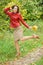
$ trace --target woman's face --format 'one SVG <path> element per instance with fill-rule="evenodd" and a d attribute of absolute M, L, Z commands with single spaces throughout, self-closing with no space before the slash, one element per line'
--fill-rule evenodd
<path fill-rule="evenodd" d="M 16 13 L 17 13 L 17 7 L 16 5 L 13 9 L 13 12 Z"/>

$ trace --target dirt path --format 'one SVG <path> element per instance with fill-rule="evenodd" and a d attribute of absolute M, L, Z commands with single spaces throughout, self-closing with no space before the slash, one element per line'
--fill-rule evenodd
<path fill-rule="evenodd" d="M 36 61 L 41 58 L 42 55 L 43 57 L 43 48 L 39 48 L 34 51 L 30 53 L 26 56 L 20 59 L 19 60 L 6 62 L 4 65 L 23 65 L 28 65 Z M 4 64 L 0 64 L 1 65 L 2 65 Z"/>

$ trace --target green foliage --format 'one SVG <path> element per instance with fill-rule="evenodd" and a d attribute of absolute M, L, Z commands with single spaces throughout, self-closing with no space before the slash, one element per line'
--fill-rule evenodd
<path fill-rule="evenodd" d="M 42 15 L 42 6 L 37 5 L 40 3 L 36 1 L 34 1 L 32 0 L 31 2 L 30 0 L 26 0 L 26 3 L 23 5 L 23 9 L 26 9 L 27 10 L 27 19 L 35 20 L 34 19 L 40 19 L 40 17 Z M 25 15 L 24 15 L 25 16 Z M 26 17 L 25 18 L 26 18 Z"/>
<path fill-rule="evenodd" d="M 23 18 L 24 19 L 29 20 L 29 19 L 33 21 L 34 20 L 39 19 L 43 19 L 43 5 L 41 4 L 42 2 L 42 0 L 6 0 L 8 1 L 4 0 L 1 0 L 0 3 L 0 31 L 5 30 L 10 30 L 9 25 L 10 21 L 9 23 L 9 17 L 4 13 L 3 9 L 6 7 L 10 7 L 14 5 L 15 4 L 19 6 L 21 14 L 22 14 Z"/>
<path fill-rule="evenodd" d="M 20 49 L 22 53 L 21 55 L 23 56 L 26 55 L 27 53 L 33 49 L 37 48 L 37 47 L 41 47 L 43 45 L 42 41 L 43 42 L 43 20 L 40 19 L 43 19 L 43 5 L 42 5 L 42 0 L 0 0 L 0 62 L 4 62 L 8 60 L 13 60 L 15 58 L 16 52 L 15 48 L 13 44 L 14 42 L 13 41 L 14 41 L 13 35 L 10 33 L 13 32 L 13 29 L 10 29 L 9 24 L 10 24 L 10 20 L 9 20 L 9 17 L 5 14 L 3 10 L 5 7 L 9 7 L 10 6 L 10 7 L 15 4 L 19 6 L 20 9 L 20 11 L 23 17 L 23 19 L 26 19 L 26 21 L 29 25 L 38 25 L 39 28 L 38 28 L 38 31 L 36 32 L 35 33 L 39 34 L 40 37 L 40 39 L 37 41 L 36 40 L 32 40 L 31 41 L 29 40 L 29 42 L 28 41 L 23 42 L 23 43 L 25 43 L 25 44 L 22 44 L 22 42 L 19 43 L 21 48 Z M 24 32 L 24 35 L 32 35 L 34 33 L 33 31 L 30 31 L 28 29 L 26 29 L 23 27 L 23 29 L 25 29 L 24 31 L 26 32 Z M 37 63 L 37 65 L 41 65 L 39 64 L 40 61 Z M 30 20 L 30 22 L 28 22 Z M 7 31 L 6 33 L 5 31 Z M 41 61 L 42 63 L 43 61 Z M 27 32 L 27 31 L 29 31 Z M 31 22 L 32 21 L 32 22 Z"/>

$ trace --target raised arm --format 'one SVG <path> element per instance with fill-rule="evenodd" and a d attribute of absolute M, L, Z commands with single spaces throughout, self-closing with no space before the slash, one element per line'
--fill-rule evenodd
<path fill-rule="evenodd" d="M 5 8 L 4 11 L 6 14 L 10 16 L 11 14 L 11 12 L 9 12 L 10 8 L 9 6 L 9 8 Z"/>
<path fill-rule="evenodd" d="M 19 15 L 19 19 L 24 26 L 29 29 L 30 27 L 23 19 L 20 13 Z"/>

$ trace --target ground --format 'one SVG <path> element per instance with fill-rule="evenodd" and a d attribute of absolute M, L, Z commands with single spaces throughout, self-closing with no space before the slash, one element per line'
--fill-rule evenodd
<path fill-rule="evenodd" d="M 20 46 L 21 56 L 22 58 L 30 52 L 34 51 L 33 50 L 33 49 L 37 49 L 39 47 L 43 46 L 43 21 L 41 20 L 37 20 L 39 21 L 35 21 L 31 22 L 31 21 L 26 22 L 30 25 L 35 25 L 33 24 L 38 25 L 39 29 L 38 27 L 38 31 L 35 32 L 31 30 L 29 30 L 25 28 L 24 27 L 23 25 L 24 35 L 30 35 L 34 34 L 34 33 L 39 35 L 40 37 L 40 39 L 39 40 L 35 40 L 35 39 L 25 41 L 22 43 L 21 41 L 19 42 Z M 16 51 L 14 43 L 13 34 L 8 31 L 7 31 L 3 33 L 0 33 L 0 62 L 2 62 L 2 63 L 7 61 L 14 60 L 16 57 Z M 36 65 L 38 65 L 42 64 L 43 62 L 42 63 L 43 59 L 42 57 L 41 59 L 36 62 L 35 61 Z M 39 63 L 40 61 L 40 64 Z"/>

